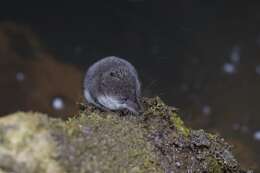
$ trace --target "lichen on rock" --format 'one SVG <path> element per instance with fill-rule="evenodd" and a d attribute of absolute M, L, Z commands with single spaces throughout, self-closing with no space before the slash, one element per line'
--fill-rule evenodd
<path fill-rule="evenodd" d="M 56 160 L 56 155 L 55 157 L 56 150 L 55 143 L 48 128 L 48 120 L 46 115 L 38 113 L 25 113 L 19 112 L 13 115 L 4 117 L 0 119 L 0 170 L 3 172 L 28 173 L 41 172 L 54 173 L 52 172 L 60 173 L 65 172 Z"/>
<path fill-rule="evenodd" d="M 194 130 L 186 127 L 181 119 L 177 110 L 164 104 L 158 97 L 149 99 L 144 97 L 143 102 L 145 110 L 143 114 L 138 116 L 134 116 L 126 112 L 105 112 L 90 105 L 80 104 L 80 112 L 72 118 L 65 121 L 60 119 L 50 118 L 43 114 L 39 113 L 26 113 L 20 112 L 0 118 L 0 172 L 7 173 L 7 172 L 46 173 L 58 173 L 62 172 L 75 173 L 102 172 L 130 172 L 132 173 L 159 172 L 244 172 L 232 154 L 230 146 L 221 137 L 207 133 L 202 130 Z"/>

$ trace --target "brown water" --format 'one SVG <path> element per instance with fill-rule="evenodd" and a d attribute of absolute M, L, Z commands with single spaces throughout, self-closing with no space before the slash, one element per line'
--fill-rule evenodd
<path fill-rule="evenodd" d="M 60 68 L 59 72 L 52 79 L 57 82 L 57 86 L 62 80 L 63 73 L 72 74 L 67 80 L 74 80 L 76 84 L 62 90 L 58 87 L 52 92 L 46 92 L 46 100 L 63 99 L 69 105 L 80 97 L 80 91 L 67 97 L 67 93 L 72 91 L 75 86 L 80 86 L 79 80 L 74 78 L 82 78 L 83 71 L 93 62 L 106 56 L 114 55 L 127 59 L 135 65 L 138 70 L 143 82 L 144 95 L 160 95 L 167 104 L 176 106 L 183 110 L 183 116 L 187 124 L 195 128 L 205 128 L 212 132 L 220 133 L 230 142 L 234 144 L 240 161 L 246 166 L 257 167 L 260 162 L 260 152 L 259 147 L 260 139 L 254 138 L 260 130 L 260 108 L 259 104 L 260 96 L 260 40 L 260 2 L 231 1 L 227 2 L 223 0 L 209 2 L 205 0 L 197 1 L 186 0 L 157 2 L 141 0 L 132 0 L 116 2 L 87 4 L 59 4 L 58 8 L 44 7 L 32 8 L 28 7 L 15 9 L 12 13 L 3 11 L 1 21 L 13 21 L 27 26 L 40 35 L 41 41 L 50 51 L 58 61 L 52 60 L 47 60 L 37 69 Z M 49 87 L 43 83 L 36 82 L 41 88 L 35 93 L 40 93 Z M 18 79 L 26 77 L 26 72 L 19 68 Z M 26 63 L 31 73 L 35 73 L 36 69 L 30 69 L 36 65 Z M 67 67 L 59 64 L 60 61 L 74 67 Z M 43 96 L 33 96 L 36 101 L 40 100 Z M 32 89 L 27 88 L 33 84 L 29 84 L 25 87 L 30 93 Z M 7 111 L 16 111 L 19 106 L 12 109 Z M 73 113 L 73 109 L 64 111 Z M 22 54 L 24 49 L 17 49 Z M 36 75 L 35 80 L 40 78 Z"/>

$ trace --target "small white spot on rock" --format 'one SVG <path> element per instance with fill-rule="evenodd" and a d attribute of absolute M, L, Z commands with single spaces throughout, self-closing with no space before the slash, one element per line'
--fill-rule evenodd
<path fill-rule="evenodd" d="M 56 110 L 60 110 L 64 108 L 64 102 L 62 98 L 60 97 L 55 97 L 54 99 L 53 97 L 52 103 L 52 107 Z"/>

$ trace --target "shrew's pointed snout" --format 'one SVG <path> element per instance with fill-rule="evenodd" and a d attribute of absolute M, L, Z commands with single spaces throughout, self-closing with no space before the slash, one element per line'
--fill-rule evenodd
<path fill-rule="evenodd" d="M 134 102 L 135 101 L 128 100 L 126 103 L 126 108 L 130 111 L 134 113 L 136 115 L 138 115 L 143 112 L 143 107 L 138 101 Z"/>

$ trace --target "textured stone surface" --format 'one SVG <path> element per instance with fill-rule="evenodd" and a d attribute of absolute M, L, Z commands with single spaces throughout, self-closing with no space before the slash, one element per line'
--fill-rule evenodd
<path fill-rule="evenodd" d="M 0 172 L 6 173 L 10 172 L 29 173 L 52 173 L 67 172 L 71 173 L 106 172 L 129 172 L 133 173 L 142 172 L 224 172 L 246 172 L 241 169 L 238 163 L 232 154 L 230 146 L 221 137 L 207 133 L 202 130 L 193 130 L 185 127 L 176 109 L 165 105 L 159 98 L 143 99 L 145 111 L 142 115 L 134 116 L 126 112 L 104 112 L 92 106 L 81 104 L 79 113 L 72 118 L 65 121 L 60 119 L 50 118 L 43 114 L 39 113 L 28 113 L 20 112 L 0 118 Z"/>

